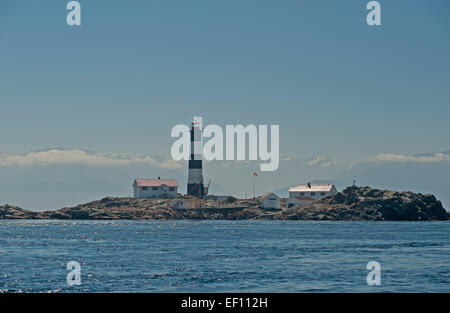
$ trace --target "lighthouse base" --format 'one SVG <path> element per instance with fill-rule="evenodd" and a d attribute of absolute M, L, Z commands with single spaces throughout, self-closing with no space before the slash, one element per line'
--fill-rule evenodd
<path fill-rule="evenodd" d="M 202 198 L 203 198 L 205 193 L 203 184 L 199 184 L 191 183 L 193 184 L 188 184 L 187 189 L 187 194 L 195 197 Z"/>

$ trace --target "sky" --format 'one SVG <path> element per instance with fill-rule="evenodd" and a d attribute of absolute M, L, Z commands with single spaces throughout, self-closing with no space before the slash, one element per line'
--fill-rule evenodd
<path fill-rule="evenodd" d="M 202 115 L 204 124 L 280 124 L 280 156 L 307 160 L 319 156 L 332 160 L 344 168 L 386 154 L 408 156 L 423 153 L 435 153 L 450 150 L 450 102 L 450 2 L 446 0 L 420 1 L 413 0 L 381 1 L 382 26 L 367 26 L 366 0 L 332 1 L 219 0 L 163 1 L 136 0 L 132 1 L 80 0 L 82 11 L 82 26 L 66 25 L 66 0 L 0 0 L 0 153 L 17 156 L 52 149 L 109 154 L 153 155 L 170 160 L 171 128 L 177 124 L 188 124 L 193 116 Z"/>

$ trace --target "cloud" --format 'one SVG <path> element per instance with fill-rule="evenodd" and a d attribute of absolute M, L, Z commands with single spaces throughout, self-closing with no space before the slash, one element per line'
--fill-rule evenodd
<path fill-rule="evenodd" d="M 446 161 L 450 161 L 450 155 L 442 153 L 436 153 L 430 155 L 412 156 L 397 154 L 379 154 L 373 157 L 368 159 L 369 162 L 421 162 L 428 163 Z"/>
<path fill-rule="evenodd" d="M 308 160 L 307 164 L 310 166 L 318 166 L 323 167 L 321 168 L 332 166 L 330 165 L 335 165 L 335 162 L 330 159 L 330 158 L 322 156 L 317 156 L 313 158 L 309 160 Z"/>
<path fill-rule="evenodd" d="M 125 154 L 101 153 L 93 153 L 78 149 L 70 149 L 66 150 L 62 149 L 52 149 L 50 150 L 35 152 L 30 152 L 26 154 L 10 154 L 6 153 L 0 154 L 0 166 L 29 166 L 38 165 L 43 166 L 59 164 L 79 164 L 99 166 L 120 166 L 136 164 L 146 164 L 165 169 L 178 169 L 183 167 L 182 163 L 172 160 L 157 161 L 149 155 Z"/>
<path fill-rule="evenodd" d="M 314 158 L 310 160 L 309 160 L 307 164 L 311 166 L 316 165 L 321 162 L 325 160 L 326 158 L 322 156 L 318 156 Z"/>

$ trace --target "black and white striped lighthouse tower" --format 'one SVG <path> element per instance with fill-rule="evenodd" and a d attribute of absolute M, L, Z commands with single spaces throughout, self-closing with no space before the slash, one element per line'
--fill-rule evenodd
<path fill-rule="evenodd" d="M 190 134 L 191 144 L 190 157 L 188 169 L 188 177 L 187 194 L 193 196 L 200 198 L 204 198 L 204 188 L 202 170 L 202 147 L 201 142 L 202 138 L 201 133 L 202 122 L 201 117 L 194 117 L 194 121 L 191 126 Z"/>

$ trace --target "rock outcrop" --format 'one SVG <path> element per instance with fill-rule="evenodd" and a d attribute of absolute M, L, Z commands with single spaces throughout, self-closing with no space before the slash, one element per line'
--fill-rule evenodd
<path fill-rule="evenodd" d="M 369 187 L 357 187 L 351 186 L 333 196 L 325 198 L 310 205 L 305 207 L 298 207 L 285 210 L 277 215 L 277 219 L 302 219 L 335 220 L 368 220 L 413 221 L 448 220 L 449 215 L 438 200 L 433 195 L 408 192 L 399 192 L 395 191 L 374 189 Z"/>
<path fill-rule="evenodd" d="M 0 219 L 39 219 L 44 217 L 38 212 L 23 209 L 19 207 L 6 204 L 7 205 L 0 206 Z"/>
<path fill-rule="evenodd" d="M 182 196 L 191 209 L 172 209 L 172 199 L 144 199 L 109 197 L 73 207 L 62 208 L 61 210 L 41 212 L 41 216 L 48 219 L 73 219 L 86 220 L 90 219 L 97 220 L 117 220 L 121 219 L 138 220 L 152 219 L 159 220 L 190 219 L 249 219 L 256 218 L 264 213 L 259 209 L 258 200 L 237 200 L 231 204 L 226 202 L 221 203 L 222 207 L 218 207 L 215 201 L 209 200 L 204 203 L 202 209 L 195 208 L 199 201 L 190 196 Z"/>
<path fill-rule="evenodd" d="M 200 210 L 194 206 L 199 203 L 191 197 L 186 196 L 182 197 L 191 209 L 172 209 L 172 199 L 141 199 L 109 197 L 73 207 L 64 208 L 54 211 L 36 212 L 9 205 L 0 206 L 0 219 L 49 219 L 106 220 L 130 219 L 134 220 L 155 219 L 163 220 L 182 219 L 226 219 L 230 220 L 247 219 L 276 220 L 325 220 L 416 221 L 449 220 L 449 215 L 440 203 L 432 194 L 424 194 L 374 189 L 367 187 L 349 187 L 333 196 L 328 197 L 303 207 L 284 208 L 278 211 L 266 210 L 260 207 L 258 200 L 241 200 L 237 199 L 231 203 L 221 203 L 211 200 L 206 201 Z M 282 204 L 286 203 L 285 199 Z"/>

